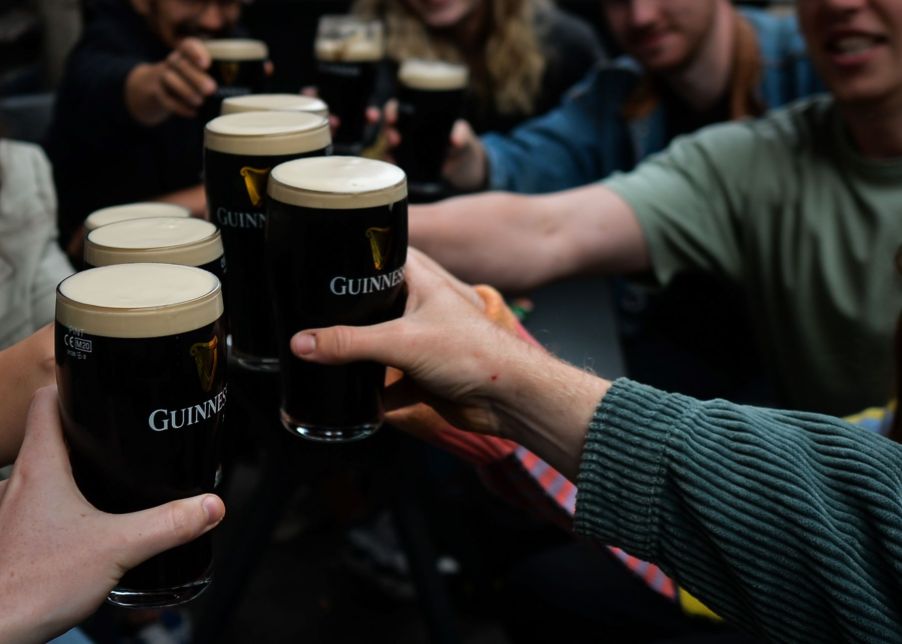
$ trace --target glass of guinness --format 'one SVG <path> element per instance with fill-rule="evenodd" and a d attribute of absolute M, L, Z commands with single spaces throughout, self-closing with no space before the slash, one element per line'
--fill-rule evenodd
<path fill-rule="evenodd" d="M 329 114 L 329 109 L 325 102 L 317 98 L 294 94 L 249 94 L 251 95 L 229 97 L 222 102 L 222 115 L 250 111 L 283 111 L 304 112 L 327 118 Z"/>
<path fill-rule="evenodd" d="M 211 272 L 222 282 L 225 276 L 225 261 L 220 233 L 216 226 L 208 221 L 191 218 L 145 218 L 118 222 L 97 228 L 86 236 L 84 259 L 88 268 L 129 263 L 164 263 L 198 267 Z"/>
<path fill-rule="evenodd" d="M 312 440 L 338 442 L 360 439 L 377 431 L 383 420 L 382 391 L 386 368 L 374 363 L 358 363 L 340 366 L 317 365 L 299 360 L 290 353 L 289 340 L 299 330 L 337 325 L 371 325 L 401 316 L 405 304 L 404 273 L 407 251 L 407 195 L 405 174 L 397 166 L 358 157 L 334 157 L 298 160 L 275 167 L 270 176 L 266 244 L 267 271 L 275 311 L 276 331 L 281 361 L 282 400 L 281 419 L 288 431 Z"/>
<path fill-rule="evenodd" d="M 320 18 L 315 44 L 318 90 L 320 95 L 341 122 L 335 136 L 336 152 L 358 154 L 364 145 L 366 126 L 365 112 L 369 101 L 374 94 L 378 67 L 384 56 L 384 32 L 382 24 L 376 21 L 365 21 L 349 16 L 328 15 Z"/>
<path fill-rule="evenodd" d="M 219 458 L 218 447 L 226 400 L 226 370 L 223 307 L 219 281 L 212 273 L 191 267 L 162 264 L 124 264 L 87 270 L 69 277 L 58 285 L 55 333 L 56 368 L 62 418 L 76 482 L 87 500 L 103 511 L 117 514 L 136 511 L 177 499 L 215 490 Z M 108 597 L 110 603 L 131 607 L 154 607 L 178 604 L 198 596 L 210 583 L 212 568 L 211 536 L 206 535 L 193 542 L 159 555 L 128 572 Z"/>
<path fill-rule="evenodd" d="M 441 172 L 449 147 L 450 134 L 454 123 L 462 114 L 464 97 L 468 82 L 468 70 L 465 66 L 433 61 L 412 60 L 404 62 L 399 70 L 398 119 L 397 127 L 401 136 L 401 142 L 394 154 L 398 165 L 407 173 L 412 197 L 419 196 L 439 195 L 442 189 Z"/>
<path fill-rule="evenodd" d="M 217 83 L 216 93 L 207 101 L 204 107 L 205 121 L 218 116 L 223 100 L 228 97 L 257 93 L 265 91 L 267 83 L 265 64 L 269 56 L 268 47 L 263 41 L 251 39 L 215 39 L 203 41 L 212 60 L 208 73 Z"/>
<path fill-rule="evenodd" d="M 276 371 L 278 367 L 277 347 L 273 333 L 272 308 L 267 296 L 263 262 L 266 184 L 271 168 L 288 160 L 329 153 L 331 142 L 328 120 L 314 115 L 297 112 L 245 112 L 218 117 L 206 124 L 204 176 L 210 218 L 221 230 L 228 272 L 225 283 L 225 298 L 229 303 L 229 327 L 232 338 L 232 357 L 245 368 L 261 371 Z"/>
<path fill-rule="evenodd" d="M 84 222 L 85 233 L 87 234 L 99 227 L 122 221 L 154 217 L 179 218 L 187 218 L 192 215 L 187 208 L 173 204 L 154 202 L 140 202 L 109 207 L 98 210 L 89 215 Z"/>

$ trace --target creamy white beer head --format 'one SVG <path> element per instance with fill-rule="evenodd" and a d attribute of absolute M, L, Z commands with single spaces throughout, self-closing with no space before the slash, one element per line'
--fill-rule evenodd
<path fill-rule="evenodd" d="M 310 113 L 323 117 L 328 117 L 329 111 L 325 102 L 318 98 L 286 93 L 287 94 L 253 94 L 228 97 L 223 101 L 221 111 L 223 115 L 251 111 L 286 111 Z"/>
<path fill-rule="evenodd" d="M 382 24 L 377 21 L 367 21 L 351 16 L 332 15 L 321 17 L 315 43 L 315 54 L 320 61 L 337 62 L 369 62 L 381 60 L 384 55 L 384 30 Z"/>
<path fill-rule="evenodd" d="M 463 89 L 467 86 L 469 74 L 467 66 L 438 61 L 430 61 L 413 59 L 404 62 L 399 71 L 399 80 L 408 87 L 415 89 L 438 91 L 446 91 Z"/>
<path fill-rule="evenodd" d="M 85 246 L 85 262 L 93 266 L 140 262 L 155 262 L 179 264 L 191 266 L 202 266 L 219 258 L 223 255 L 221 238 L 217 227 L 208 221 L 197 219 L 147 218 L 114 223 L 94 230 L 87 235 Z"/>
<path fill-rule="evenodd" d="M 227 154 L 256 156 L 273 156 L 305 153 L 323 149 L 331 145 L 331 135 L 327 118 L 310 113 L 277 111 L 257 111 L 229 114 L 215 118 L 205 125 L 205 148 Z"/>
<path fill-rule="evenodd" d="M 406 174 L 399 168 L 389 163 L 358 157 L 332 156 L 300 159 L 278 165 L 271 172 L 268 185 L 268 194 L 277 201 L 288 204 L 312 208 L 339 209 L 353 209 L 382 206 L 400 201 L 407 196 Z"/>
<path fill-rule="evenodd" d="M 190 217 L 191 213 L 187 208 L 172 204 L 149 202 L 141 202 L 104 208 L 94 212 L 86 218 L 84 224 L 85 230 L 89 232 L 102 226 L 122 221 L 152 217 L 172 217 L 185 218 Z"/>
<path fill-rule="evenodd" d="M 265 60 L 269 57 L 268 47 L 265 42 L 253 39 L 213 39 L 202 42 L 213 60 L 228 61 L 242 61 Z"/>
<path fill-rule="evenodd" d="M 99 267 L 77 273 L 62 281 L 57 289 L 56 321 L 64 325 L 94 335 L 109 337 L 128 338 L 161 337 L 191 331 L 215 322 L 224 313 L 219 280 L 211 273 L 198 268 L 168 264 L 141 263 Z"/>

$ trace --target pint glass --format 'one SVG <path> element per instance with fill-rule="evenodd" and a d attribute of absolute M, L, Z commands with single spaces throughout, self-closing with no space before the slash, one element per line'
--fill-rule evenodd
<path fill-rule="evenodd" d="M 315 55 L 317 62 L 317 82 L 320 95 L 341 122 L 335 136 L 336 149 L 342 152 L 359 152 L 363 145 L 366 127 L 365 111 L 374 92 L 378 67 L 384 56 L 384 31 L 381 23 L 374 21 L 363 21 L 350 16 L 327 15 L 320 19 L 315 44 Z"/>
<path fill-rule="evenodd" d="M 316 365 L 296 359 L 289 350 L 289 339 L 298 330 L 335 325 L 371 325 L 401 316 L 405 301 L 404 272 L 407 250 L 407 207 L 405 174 L 398 167 L 382 162 L 359 158 L 337 156 L 294 161 L 275 167 L 270 177 L 266 243 L 267 273 L 272 295 L 281 363 L 282 399 L 281 417 L 283 425 L 292 433 L 317 441 L 350 441 L 370 435 L 380 427 L 383 419 L 382 391 L 385 375 L 385 367 L 371 362 L 337 366 Z"/>
<path fill-rule="evenodd" d="M 398 129 L 401 136 L 401 143 L 395 153 L 398 165 L 407 173 L 411 194 L 438 194 L 441 190 L 441 172 L 449 147 L 450 134 L 454 123 L 462 114 L 464 97 L 468 80 L 468 69 L 464 66 L 432 61 L 411 60 L 404 63 L 399 70 L 398 113 Z"/>
<path fill-rule="evenodd" d="M 223 115 L 249 111 L 281 111 L 304 112 L 327 118 L 329 114 L 329 109 L 325 102 L 317 98 L 295 94 L 247 94 L 249 95 L 229 97 L 223 101 L 221 110 Z"/>
<path fill-rule="evenodd" d="M 226 395 L 222 298 L 218 279 L 212 273 L 191 267 L 161 264 L 127 264 L 91 269 L 69 277 L 58 285 L 55 333 L 56 369 L 62 419 L 76 482 L 87 500 L 103 511 L 117 514 L 137 511 L 180 498 L 214 490 L 218 465 L 218 441 L 223 424 Z M 211 538 L 207 536 L 154 557 L 127 573 L 107 598 L 112 603 L 133 608 L 180 604 L 199 595 L 210 582 L 212 567 Z"/>
<path fill-rule="evenodd" d="M 187 208 L 173 204 L 154 202 L 139 202 L 108 207 L 95 211 L 85 219 L 84 226 L 86 234 L 101 226 L 134 219 L 167 217 L 165 218 L 187 218 L 192 215 Z"/>
<path fill-rule="evenodd" d="M 246 112 L 218 117 L 206 125 L 204 176 L 210 219 L 220 227 L 228 272 L 225 283 L 225 298 L 228 302 L 229 329 L 232 336 L 232 356 L 241 366 L 258 371 L 274 371 L 278 369 L 277 349 L 273 331 L 272 308 L 267 296 L 263 261 L 266 186 L 270 169 L 280 163 L 301 157 L 326 154 L 331 144 L 328 122 L 323 118 L 310 114 L 290 112 Z"/>

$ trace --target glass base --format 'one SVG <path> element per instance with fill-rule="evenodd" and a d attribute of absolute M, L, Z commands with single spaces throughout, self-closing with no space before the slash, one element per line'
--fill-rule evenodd
<path fill-rule="evenodd" d="M 162 608 L 180 605 L 188 602 L 194 599 L 204 592 L 211 583 L 211 576 L 207 577 L 183 586 L 172 588 L 148 590 L 136 590 L 124 588 L 115 588 L 111 591 L 106 599 L 107 603 L 120 607 L 141 609 L 146 608 Z"/>
<path fill-rule="evenodd" d="M 247 370 L 259 372 L 276 373 L 280 371 L 280 367 L 278 358 L 261 357 L 243 353 L 232 348 L 231 355 L 231 359 L 242 368 Z"/>
<path fill-rule="evenodd" d="M 283 426 L 292 434 L 314 442 L 331 443 L 344 443 L 358 441 L 368 437 L 375 433 L 381 426 L 382 422 L 370 423 L 346 427 L 327 427 L 302 423 L 292 418 L 285 410 L 280 410 L 280 416 Z"/>

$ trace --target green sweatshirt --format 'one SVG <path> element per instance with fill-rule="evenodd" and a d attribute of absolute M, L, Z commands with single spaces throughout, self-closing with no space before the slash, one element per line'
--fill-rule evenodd
<path fill-rule="evenodd" d="M 623 379 L 616 381 L 597 409 L 589 427 L 579 472 L 575 528 L 578 533 L 654 562 L 723 617 L 765 639 L 784 642 L 902 642 L 902 446 L 826 415 L 738 406 L 721 400 L 702 402 Z"/>

